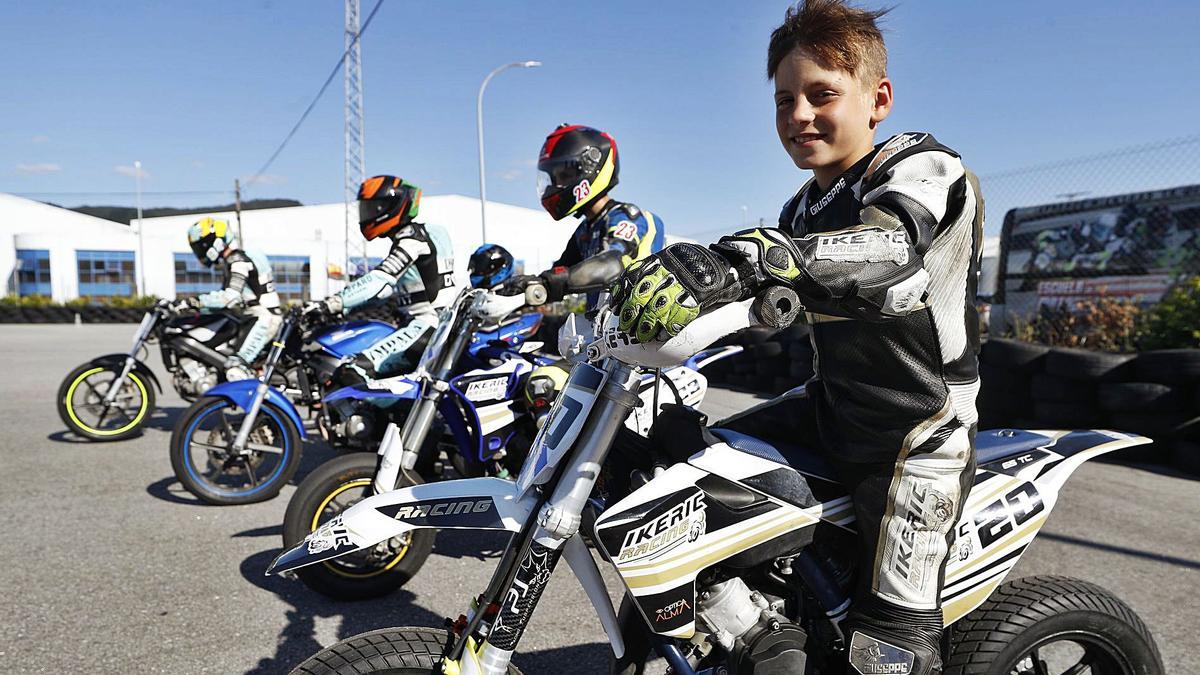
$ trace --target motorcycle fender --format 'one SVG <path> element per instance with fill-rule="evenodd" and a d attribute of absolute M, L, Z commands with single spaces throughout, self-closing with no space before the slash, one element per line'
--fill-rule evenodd
<path fill-rule="evenodd" d="M 244 410 L 249 407 L 259 384 L 259 380 L 249 379 L 221 383 L 206 391 L 204 395 L 223 398 L 231 402 Z M 307 438 L 303 422 L 293 403 L 285 396 L 275 388 L 268 388 L 266 393 L 265 400 L 282 410 L 297 430 L 302 440 Z"/>
<path fill-rule="evenodd" d="M 507 531 L 516 533 L 531 516 L 538 499 L 533 494 L 521 500 L 515 483 L 504 479 L 487 477 L 454 480 L 411 486 L 366 498 L 324 524 L 296 546 L 282 553 L 267 570 L 268 575 L 285 572 L 374 546 L 383 541 L 416 529 L 455 529 Z"/>
<path fill-rule="evenodd" d="M 563 550 L 563 555 L 594 607 L 601 624 L 609 639 L 615 658 L 620 659 L 625 653 L 625 647 L 619 621 L 599 569 L 580 533 L 576 532 L 566 543 Z"/>
<path fill-rule="evenodd" d="M 114 367 L 120 369 L 124 367 L 125 360 L 129 357 L 127 354 L 116 353 L 101 356 L 94 359 L 89 364 L 95 366 Z M 134 371 L 154 385 L 158 392 L 162 393 L 162 387 L 153 371 L 141 360 L 135 359 Z"/>

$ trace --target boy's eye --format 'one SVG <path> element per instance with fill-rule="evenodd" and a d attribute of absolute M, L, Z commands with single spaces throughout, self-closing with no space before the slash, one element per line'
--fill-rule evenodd
<path fill-rule="evenodd" d="M 781 98 L 776 100 L 776 108 L 785 108 L 791 104 L 791 98 Z"/>

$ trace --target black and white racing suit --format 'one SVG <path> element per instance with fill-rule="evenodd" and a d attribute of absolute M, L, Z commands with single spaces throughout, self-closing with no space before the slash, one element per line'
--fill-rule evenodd
<path fill-rule="evenodd" d="M 952 531 L 973 480 L 976 424 L 978 325 L 973 302 L 982 243 L 983 201 L 973 175 L 966 171 L 957 154 L 922 132 L 893 136 L 823 190 L 810 180 L 785 206 L 778 226 L 794 240 L 806 273 L 793 284 L 806 308 L 816 355 L 815 376 L 808 384 L 808 399 L 800 405 L 799 435 L 815 440 L 824 449 L 854 500 L 860 548 L 859 581 L 847 625 L 851 672 L 929 673 L 938 667 L 942 626 L 940 594 Z"/>
<path fill-rule="evenodd" d="M 233 249 L 218 261 L 223 277 L 223 289 L 202 294 L 196 300 L 202 310 L 230 309 L 243 311 L 256 318 L 247 334 L 235 355 L 245 364 L 252 364 L 277 331 L 281 322 L 281 302 L 276 290 L 270 266 L 266 256 L 256 252 L 248 252 L 238 249 Z M 247 372 L 243 376 L 250 377 L 251 373 Z M 230 364 L 240 368 L 241 364 Z"/>
<path fill-rule="evenodd" d="M 392 246 L 388 255 L 368 272 L 325 301 L 331 310 L 346 313 L 361 306 L 393 300 L 400 313 L 400 326 L 396 331 L 374 344 L 355 358 L 354 365 L 366 377 L 376 379 L 406 372 L 416 365 L 438 321 L 438 311 L 454 293 L 453 258 L 449 236 L 438 226 L 409 223 L 392 235 Z"/>

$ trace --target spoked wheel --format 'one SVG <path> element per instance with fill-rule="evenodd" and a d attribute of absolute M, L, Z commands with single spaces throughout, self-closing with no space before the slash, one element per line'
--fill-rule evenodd
<path fill-rule="evenodd" d="M 458 672 L 458 669 L 445 669 L 441 663 L 443 654 L 448 651 L 453 635 L 447 630 L 409 627 L 384 629 L 361 634 L 339 642 L 310 657 L 292 671 L 292 675 L 425 675 Z M 510 664 L 507 669 L 508 675 L 520 675 L 520 670 Z"/>
<path fill-rule="evenodd" d="M 1045 576 L 1020 579 L 1005 583 L 982 605 L 951 627 L 951 647 L 944 672 L 948 675 L 1161 675 L 1164 671 L 1156 644 L 1141 619 L 1124 603 L 1103 588 L 1071 578 Z"/>
<path fill-rule="evenodd" d="M 338 600 L 357 600 L 381 597 L 401 587 L 418 572 L 431 552 L 435 534 L 432 530 L 418 530 L 384 541 L 371 548 L 298 569 L 296 573 L 307 586 L 324 595 Z M 286 511 L 283 530 L 284 549 L 293 547 L 320 526 L 370 494 L 377 462 L 375 453 L 358 452 L 340 456 L 325 463 L 308 475 L 294 493 Z M 405 478 L 402 473 L 400 488 L 421 482 L 418 477 Z"/>
<path fill-rule="evenodd" d="M 155 401 L 154 389 L 137 371 L 131 371 L 121 382 L 117 382 L 122 366 L 85 364 L 70 372 L 60 386 L 57 398 L 57 409 L 61 419 L 73 433 L 92 440 L 121 440 L 136 434 L 154 409 Z M 119 387 L 112 401 L 106 401 L 106 396 L 114 385 Z"/>
<path fill-rule="evenodd" d="M 234 452 L 232 445 L 245 418 L 245 412 L 225 398 L 203 397 L 190 407 L 173 429 L 171 441 L 171 462 L 177 478 L 187 490 L 205 502 L 220 505 L 243 504 L 266 500 L 275 496 L 290 479 L 298 467 L 301 447 L 299 433 L 285 413 L 273 404 L 264 402 L 250 431 L 244 452 Z"/>

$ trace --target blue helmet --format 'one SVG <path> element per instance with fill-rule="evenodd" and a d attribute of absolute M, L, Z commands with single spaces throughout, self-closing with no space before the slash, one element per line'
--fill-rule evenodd
<path fill-rule="evenodd" d="M 514 258 L 506 249 L 501 246 L 493 244 L 484 244 L 475 250 L 469 261 L 470 282 L 473 287 L 488 289 L 494 288 L 508 279 L 513 275 L 514 267 Z"/>

